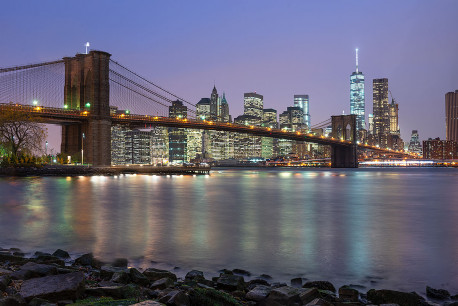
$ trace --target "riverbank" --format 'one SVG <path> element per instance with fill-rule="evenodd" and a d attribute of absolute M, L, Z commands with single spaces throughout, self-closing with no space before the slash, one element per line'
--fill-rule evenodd
<path fill-rule="evenodd" d="M 0 176 L 70 176 L 82 176 L 103 175 L 107 175 L 111 176 L 125 174 L 145 174 L 168 175 L 188 175 L 209 174 L 211 168 L 207 166 L 190 166 L 184 167 L 162 166 L 151 166 L 147 165 L 143 166 L 122 166 L 100 167 L 85 166 L 63 165 L 48 165 L 50 166 L 36 167 L 16 167 L 0 168 Z"/>
<path fill-rule="evenodd" d="M 263 274 L 254 278 L 249 271 L 238 269 L 218 271 L 220 275 L 207 280 L 203 272 L 195 270 L 189 271 L 184 277 L 178 277 L 174 272 L 152 268 L 141 270 L 130 266 L 127 259 L 118 259 L 111 263 L 104 263 L 90 255 L 72 256 L 65 251 L 58 249 L 53 254 L 38 252 L 28 256 L 16 248 L 4 249 L 0 248 L 0 305 L 65 305 L 69 304 L 82 305 L 263 305 L 368 305 L 376 304 L 411 305 L 458 305 L 458 296 L 441 289 L 426 288 L 426 299 L 415 292 L 403 292 L 391 290 L 375 290 L 353 285 L 343 286 L 337 289 L 328 281 L 312 281 L 301 278 L 291 279 L 289 283 L 276 283 L 269 275 Z"/>

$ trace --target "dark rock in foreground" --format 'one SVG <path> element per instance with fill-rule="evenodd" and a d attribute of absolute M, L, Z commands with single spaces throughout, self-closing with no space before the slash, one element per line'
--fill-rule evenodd
<path fill-rule="evenodd" d="M 29 301 L 36 297 L 55 302 L 68 299 L 75 300 L 82 296 L 84 289 L 84 273 L 79 272 L 65 274 L 48 276 L 39 278 L 34 278 L 23 282 L 20 292 L 20 294 L 25 300 Z"/>
<path fill-rule="evenodd" d="M 423 298 L 414 292 L 410 293 L 403 292 L 391 290 L 378 290 L 372 289 L 367 292 L 367 297 L 370 302 L 377 304 L 396 304 L 406 306 L 413 306 L 428 305 Z"/>
<path fill-rule="evenodd" d="M 327 290 L 331 291 L 335 293 L 336 291 L 336 290 L 332 283 L 331 283 L 327 281 L 311 281 L 313 282 L 308 282 L 303 285 L 303 288 L 315 288 L 323 290 Z"/>
<path fill-rule="evenodd" d="M 437 300 L 446 300 L 450 298 L 450 294 L 447 290 L 441 289 L 435 289 L 428 286 L 426 288 L 426 296 Z"/>

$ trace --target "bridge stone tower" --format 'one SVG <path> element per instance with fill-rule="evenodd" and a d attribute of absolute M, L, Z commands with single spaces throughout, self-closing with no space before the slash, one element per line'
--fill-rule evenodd
<path fill-rule="evenodd" d="M 83 149 L 84 155 L 84 162 L 97 166 L 107 166 L 111 165 L 111 123 L 109 103 L 109 64 L 111 54 L 100 51 L 90 51 L 89 54 L 78 54 L 74 57 L 68 57 L 64 58 L 65 66 L 65 88 L 64 90 L 65 108 L 84 111 L 88 112 L 87 122 L 82 123 L 78 123 L 62 126 L 62 138 L 61 151 L 71 155 L 80 154 Z"/>
<path fill-rule="evenodd" d="M 331 162 L 332 168 L 358 168 L 357 153 L 357 136 L 356 115 L 352 115 L 348 115 L 332 116 L 332 137 L 341 140 L 347 140 L 353 142 L 347 146 L 339 145 L 331 145 Z"/>

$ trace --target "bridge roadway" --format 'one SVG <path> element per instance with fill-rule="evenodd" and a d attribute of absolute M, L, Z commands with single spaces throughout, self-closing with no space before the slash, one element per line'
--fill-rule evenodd
<path fill-rule="evenodd" d="M 120 124 L 127 125 L 133 128 L 148 128 L 148 126 L 160 126 L 209 130 L 225 131 L 249 134 L 258 136 L 275 138 L 309 142 L 325 145 L 332 145 L 348 147 L 354 144 L 350 141 L 336 139 L 332 137 L 318 136 L 312 134 L 300 132 L 290 132 L 285 130 L 249 125 L 241 125 L 232 123 L 218 122 L 203 120 L 173 118 L 147 115 L 125 114 L 111 114 L 111 120 L 113 124 Z M 11 110 L 19 111 L 29 113 L 38 118 L 38 122 L 54 124 L 69 124 L 88 121 L 91 117 L 89 111 L 28 105 L 7 103 L 0 103 L 0 111 Z M 383 149 L 365 144 L 357 144 L 358 149 L 372 150 L 382 154 L 392 154 L 413 157 L 411 153 L 387 149 Z"/>

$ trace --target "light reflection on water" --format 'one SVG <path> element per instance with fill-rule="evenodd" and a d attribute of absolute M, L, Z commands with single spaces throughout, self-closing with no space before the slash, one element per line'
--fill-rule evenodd
<path fill-rule="evenodd" d="M 426 284 L 458 291 L 458 188 L 458 172 L 454 169 L 409 169 L 307 170 L 216 170 L 209 176 L 157 176 L 135 175 L 81 177 L 0 179 L 0 247 L 16 246 L 29 251 L 35 250 L 52 251 L 62 248 L 74 253 L 91 252 L 103 259 L 127 256 L 141 266 L 149 266 L 151 260 L 181 267 L 183 271 L 195 268 L 214 273 L 221 268 L 244 268 L 255 274 L 267 273 L 285 282 L 293 277 L 302 276 L 311 279 L 328 279 L 339 285 L 346 283 L 361 284 L 370 287 L 423 291 Z"/>

